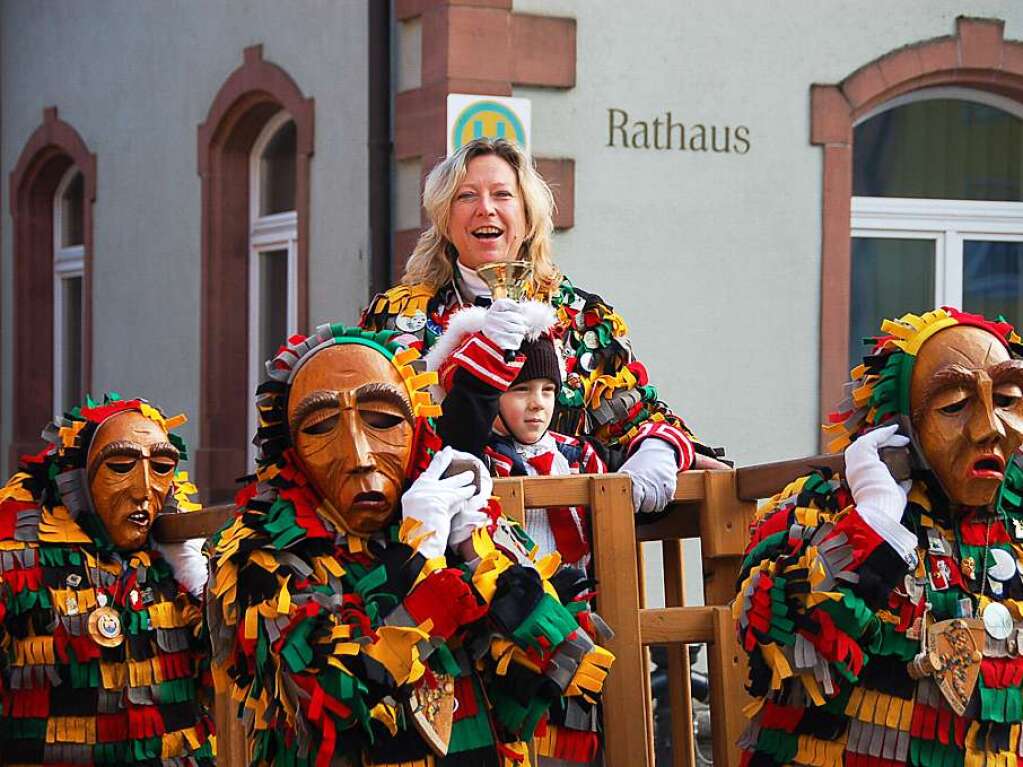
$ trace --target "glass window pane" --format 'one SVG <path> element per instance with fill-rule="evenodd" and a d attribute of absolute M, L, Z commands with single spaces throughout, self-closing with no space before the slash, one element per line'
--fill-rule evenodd
<path fill-rule="evenodd" d="M 80 275 L 61 279 L 62 347 L 59 351 L 62 362 L 62 389 L 60 401 L 64 412 L 82 402 L 82 279 Z"/>
<path fill-rule="evenodd" d="M 928 239 L 866 238 L 855 236 L 852 240 L 851 265 L 849 364 L 850 370 L 861 362 L 868 349 L 862 339 L 879 335 L 881 319 L 900 316 L 907 312 L 920 313 L 934 308 L 935 284 L 935 241 Z"/>
<path fill-rule="evenodd" d="M 269 142 L 261 157 L 260 166 L 260 215 L 266 215 L 294 210 L 295 204 L 297 134 L 294 121 L 289 120 L 278 131 Z"/>
<path fill-rule="evenodd" d="M 892 197 L 1012 201 L 1023 201 L 1023 120 L 989 105 L 953 99 L 936 99 L 912 103 L 886 111 L 857 126 L 854 133 L 854 195 Z"/>
<path fill-rule="evenodd" d="M 60 201 L 61 209 L 61 239 L 62 247 L 84 244 L 84 180 L 82 175 L 79 171 L 68 185 Z"/>
<path fill-rule="evenodd" d="M 1023 318 L 1023 242 L 963 240 L 963 310 L 978 313 L 990 318 L 1002 315 L 1016 326 Z"/>
<path fill-rule="evenodd" d="M 287 334 L 288 286 L 287 280 L 288 250 L 282 249 L 259 253 L 259 347 L 260 357 L 255 362 L 260 375 L 263 369 L 263 362 L 271 357 L 286 339 Z"/>

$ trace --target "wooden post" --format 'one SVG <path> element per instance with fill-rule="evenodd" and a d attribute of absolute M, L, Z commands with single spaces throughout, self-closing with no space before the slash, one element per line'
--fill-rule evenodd
<path fill-rule="evenodd" d="M 655 761 L 655 752 L 654 743 L 655 733 L 653 713 L 653 702 L 651 682 L 652 665 L 649 647 L 643 646 L 642 651 L 643 669 L 642 674 L 644 706 L 644 714 L 647 724 L 648 741 L 647 754 L 647 763 L 652 766 Z M 646 597 L 647 591 L 645 562 L 642 543 L 637 542 L 635 549 L 635 558 L 639 592 L 639 605 L 641 612 L 646 606 Z"/>
<path fill-rule="evenodd" d="M 608 642 L 608 649 L 617 657 L 604 686 L 605 763 L 616 767 L 636 764 L 640 756 L 647 753 L 649 739 L 646 723 L 637 722 L 637 714 L 646 710 L 645 691 L 641 680 L 644 668 L 639 619 L 639 582 L 635 562 L 635 541 L 634 514 L 631 507 L 631 481 L 627 476 L 605 475 L 591 478 L 591 516 L 594 535 L 594 559 L 596 574 L 599 583 L 598 608 L 602 616 L 615 630 L 615 638 Z"/>
<path fill-rule="evenodd" d="M 712 738 L 714 764 L 726 767 L 739 767 L 740 754 L 736 744 L 745 726 L 745 718 L 741 710 L 749 698 L 744 691 L 745 666 L 743 654 L 736 644 L 734 624 L 729 607 L 714 607 L 714 641 L 708 645 L 711 689 L 710 694 L 710 705 L 712 720 Z"/>
<path fill-rule="evenodd" d="M 242 721 L 236 717 L 238 702 L 232 701 L 228 693 L 214 695 L 214 720 L 216 728 L 216 763 L 230 767 L 241 767 L 248 764 L 248 745 Z"/>
<path fill-rule="evenodd" d="M 708 647 L 711 689 L 710 698 L 715 764 L 738 766 L 739 754 L 736 744 L 745 720 L 742 711 L 749 699 L 744 690 L 746 671 L 746 657 L 737 649 L 730 605 L 735 597 L 737 576 L 746 544 L 748 527 L 755 508 L 755 502 L 741 500 L 738 496 L 735 471 L 708 471 L 705 475 L 705 502 L 701 507 L 700 524 L 704 558 L 704 591 L 706 604 L 715 607 L 714 640 Z"/>
<path fill-rule="evenodd" d="M 693 734 L 693 713 L 691 683 L 691 669 L 687 644 L 673 644 L 667 646 L 669 698 L 671 713 L 672 753 L 672 767 L 692 767 L 695 763 L 695 746 Z M 683 541 L 677 540 L 667 540 L 662 543 L 665 584 L 665 607 L 685 607 L 685 577 L 683 557 Z"/>

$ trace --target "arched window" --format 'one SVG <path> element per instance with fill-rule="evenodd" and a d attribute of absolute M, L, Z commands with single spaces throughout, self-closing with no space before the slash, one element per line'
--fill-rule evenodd
<path fill-rule="evenodd" d="M 11 395 L 11 442 L 7 456 L 10 467 L 21 454 L 39 451 L 39 426 L 67 407 L 79 402 L 90 383 L 91 337 L 91 268 L 93 249 L 93 211 L 97 186 L 97 160 L 72 126 L 59 118 L 55 106 L 43 109 L 43 120 L 25 143 L 10 176 L 11 235 L 13 248 L 12 319 L 10 328 L 2 327 L 4 345 L 10 343 L 14 372 Z"/>
<path fill-rule="evenodd" d="M 83 304 L 85 241 L 84 210 L 84 176 L 73 164 L 65 173 L 57 187 L 53 201 L 53 409 L 56 416 L 81 402 L 83 393 Z"/>
<path fill-rule="evenodd" d="M 261 45 L 244 49 L 243 64 L 230 75 L 218 91 L 198 132 L 198 168 L 202 185 L 202 355 L 198 445 L 193 463 L 206 501 L 217 502 L 233 498 L 237 479 L 252 462 L 251 440 L 257 424 L 252 392 L 263 374 L 262 364 L 289 332 L 305 330 L 308 323 L 307 271 L 309 246 L 311 160 L 314 146 L 314 100 L 306 97 L 283 69 L 263 59 Z"/>
<path fill-rule="evenodd" d="M 849 360 L 851 368 L 863 354 L 862 338 L 876 334 L 878 318 L 948 304 L 992 317 L 1001 314 L 1017 325 L 1023 320 L 1023 109 L 1017 102 L 991 93 L 959 87 L 939 87 L 915 91 L 892 100 L 865 114 L 854 124 L 849 321 Z"/>
<path fill-rule="evenodd" d="M 298 253 L 298 218 L 295 206 L 296 180 L 296 125 L 289 112 L 282 110 L 269 120 L 255 141 L 250 159 L 249 315 L 248 338 L 249 392 L 253 392 L 264 375 L 263 364 L 273 354 L 286 337 L 296 332 L 298 323 L 297 269 Z M 250 399 L 248 434 L 254 434 L 258 423 L 254 401 Z M 254 461 L 254 447 L 249 446 L 249 462 Z"/>

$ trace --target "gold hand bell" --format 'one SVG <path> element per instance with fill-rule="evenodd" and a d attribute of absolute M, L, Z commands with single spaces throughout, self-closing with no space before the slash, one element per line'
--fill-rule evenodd
<path fill-rule="evenodd" d="M 533 269 L 531 262 L 522 260 L 498 262 L 486 264 L 476 269 L 477 274 L 490 288 L 493 299 L 509 298 L 515 301 L 523 300 Z"/>

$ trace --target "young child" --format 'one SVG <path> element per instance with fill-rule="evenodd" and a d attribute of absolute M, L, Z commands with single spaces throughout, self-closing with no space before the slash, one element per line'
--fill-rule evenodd
<path fill-rule="evenodd" d="M 518 305 L 518 312 L 525 320 L 521 342 L 513 355 L 507 355 L 487 332 L 488 312 L 502 313 L 502 302 L 488 309 L 474 307 L 456 314 L 440 342 L 427 355 L 428 368 L 437 370 L 445 395 L 438 431 L 445 444 L 481 457 L 495 476 L 558 476 L 580 473 L 605 473 L 607 465 L 589 441 L 549 431 L 557 397 L 564 378 L 563 365 L 551 332 L 557 319 L 551 306 L 531 300 Z M 525 529 L 543 556 L 558 550 L 564 563 L 586 571 L 590 558 L 590 530 L 586 509 L 577 507 L 526 510 Z"/>

